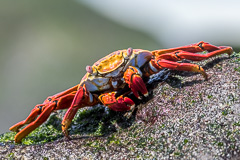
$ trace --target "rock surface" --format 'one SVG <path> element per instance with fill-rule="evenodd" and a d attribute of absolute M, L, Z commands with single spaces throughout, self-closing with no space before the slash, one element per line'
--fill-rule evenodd
<path fill-rule="evenodd" d="M 122 129 L 119 125 L 115 124 L 116 131 L 103 136 L 90 136 L 74 135 L 72 140 L 59 139 L 53 142 L 37 145 L 30 145 L 0 144 L 0 159 L 6 158 L 25 159 L 117 159 L 144 158 L 175 159 L 179 158 L 186 159 L 238 159 L 240 155 L 240 62 L 239 58 L 235 57 L 229 59 L 224 55 L 198 63 L 204 68 L 209 76 L 209 80 L 204 81 L 202 75 L 185 72 L 171 72 L 171 76 L 167 79 L 165 83 L 158 83 L 158 86 L 153 90 L 152 99 L 148 100 L 145 104 L 138 105 L 138 111 L 132 115 L 132 124 Z"/>

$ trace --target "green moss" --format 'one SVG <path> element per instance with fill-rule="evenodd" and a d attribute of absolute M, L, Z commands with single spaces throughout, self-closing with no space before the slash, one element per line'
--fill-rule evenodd
<path fill-rule="evenodd" d="M 236 122 L 232 125 L 236 126 L 240 126 L 240 121 Z"/>
<path fill-rule="evenodd" d="M 80 135 L 85 134 L 93 136 L 98 136 L 107 135 L 116 131 L 115 124 L 121 125 L 122 128 L 126 128 L 130 123 L 131 119 L 129 120 L 124 117 L 122 113 L 111 111 L 106 112 L 104 106 L 99 106 L 97 107 L 93 107 L 88 109 L 80 110 L 78 112 L 73 120 L 72 124 L 69 128 L 70 135 L 74 135 L 78 134 Z M 28 145 L 35 144 L 40 144 L 53 141 L 62 138 L 63 136 L 61 128 L 61 124 L 62 118 L 59 118 L 59 114 L 54 114 L 50 116 L 47 122 L 42 125 L 36 129 L 23 139 L 22 140 L 22 144 Z M 0 135 L 0 143 L 14 143 L 14 137 L 16 133 L 11 132 L 7 132 L 7 133 Z"/>
<path fill-rule="evenodd" d="M 240 72 L 240 67 L 235 67 L 237 68 L 234 68 L 235 71 Z"/>
<path fill-rule="evenodd" d="M 224 116 L 228 115 L 228 111 L 229 113 L 228 109 L 226 109 L 222 111 L 222 115 Z"/>
<path fill-rule="evenodd" d="M 220 147 L 222 147 L 224 145 L 223 142 L 219 142 L 216 144 Z"/>
<path fill-rule="evenodd" d="M 232 55 L 232 57 L 236 57 L 240 58 L 240 52 L 236 53 L 238 52 L 234 52 Z M 240 60 L 240 59 L 239 58 L 239 60 Z"/>
<path fill-rule="evenodd" d="M 8 154 L 7 158 L 11 160 L 14 160 L 15 158 L 15 156 L 13 152 L 12 152 Z"/>
<path fill-rule="evenodd" d="M 183 145 L 184 143 L 184 145 L 188 143 L 188 139 L 184 139 Z"/>
<path fill-rule="evenodd" d="M 211 95 L 206 96 L 209 98 L 207 99 L 210 99 L 214 96 Z"/>
<path fill-rule="evenodd" d="M 234 60 L 233 62 L 238 63 L 240 63 L 240 51 L 239 53 L 235 52 L 230 56 L 233 57 L 238 57 L 235 59 Z M 234 71 L 240 72 L 240 67 L 237 67 L 233 69 L 236 70 Z"/>
<path fill-rule="evenodd" d="M 232 57 L 237 57 L 237 59 L 233 61 L 240 63 L 240 52 L 236 53 L 238 52 L 234 52 L 231 56 Z"/>
<path fill-rule="evenodd" d="M 174 152 L 174 156 L 180 156 L 182 154 L 179 152 Z"/>
<path fill-rule="evenodd" d="M 9 142 L 13 142 L 15 134 L 16 133 L 10 132 L 6 132 L 8 133 L 2 134 L 0 136 L 0 142 L 3 143 Z"/>

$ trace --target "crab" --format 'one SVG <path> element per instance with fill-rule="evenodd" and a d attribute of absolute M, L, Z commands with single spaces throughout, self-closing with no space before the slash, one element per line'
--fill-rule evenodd
<path fill-rule="evenodd" d="M 134 109 L 135 105 L 134 101 L 129 96 L 130 93 L 139 99 L 140 99 L 144 96 L 148 96 L 148 90 L 146 86 L 146 83 L 150 76 L 157 73 L 166 68 L 172 70 L 196 72 L 201 73 L 206 81 L 209 78 L 203 68 L 196 64 L 179 62 L 184 59 L 195 61 L 199 61 L 225 53 L 229 55 L 233 54 L 233 49 L 228 46 L 215 46 L 202 41 L 198 43 L 180 47 L 150 51 L 141 49 L 134 49 L 130 48 L 116 51 L 97 61 L 91 66 L 86 66 L 86 70 L 87 72 L 80 82 L 80 83 L 71 88 L 64 91 L 48 97 L 43 103 L 35 106 L 28 117 L 24 120 L 10 127 L 10 131 L 18 132 L 15 136 L 15 142 L 18 143 L 31 132 L 47 120 L 51 113 L 57 110 L 68 109 L 62 121 L 62 130 L 64 135 L 69 138 L 68 132 L 68 128 L 72 120 L 79 109 L 88 106 L 94 106 L 97 104 L 102 104 L 115 111 L 130 111 Z M 205 51 L 207 52 L 204 54 L 197 53 Z"/>

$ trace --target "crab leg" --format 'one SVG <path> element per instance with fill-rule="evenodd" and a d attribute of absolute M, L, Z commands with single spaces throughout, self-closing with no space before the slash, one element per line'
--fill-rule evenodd
<path fill-rule="evenodd" d="M 218 50 L 213 51 L 206 54 L 199 54 L 188 52 L 189 51 L 178 50 L 174 52 L 170 53 L 166 53 L 158 56 L 157 59 L 164 59 L 173 61 L 177 61 L 185 59 L 195 61 L 199 61 L 207 59 L 221 54 L 226 53 L 229 55 L 231 55 L 233 52 L 232 48 L 230 47 L 219 46 L 220 49 Z"/>
<path fill-rule="evenodd" d="M 30 123 L 35 120 L 41 111 L 43 106 L 47 104 L 42 105 L 44 104 L 38 104 L 40 105 L 36 105 L 29 115 L 26 119 L 17 123 L 9 128 L 9 130 L 15 132 L 19 132 L 19 129 L 25 125 L 29 124 Z"/>
<path fill-rule="evenodd" d="M 166 53 L 169 53 L 180 50 L 189 52 L 193 53 L 205 51 L 211 52 L 214 51 L 228 48 L 232 48 L 231 47 L 227 47 L 223 46 L 218 47 L 210 44 L 206 42 L 201 41 L 201 42 L 198 43 L 185 46 L 173 48 L 168 49 L 164 49 L 152 51 L 152 53 L 154 56 L 158 56 Z M 233 50 L 231 49 L 230 49 L 228 50 Z M 224 53 L 226 53 L 225 51 Z"/>
<path fill-rule="evenodd" d="M 22 140 L 21 139 L 25 137 L 31 132 L 39 126 L 44 122 L 45 122 L 50 115 L 53 110 L 54 110 L 55 106 L 55 104 L 50 104 L 50 105 L 46 107 L 46 108 L 36 120 L 32 122 L 27 126 L 19 132 L 16 134 L 15 138 L 15 142 L 18 143 Z"/>
<path fill-rule="evenodd" d="M 59 93 L 53 96 L 49 96 L 43 103 L 44 104 L 40 104 L 36 105 L 29 115 L 26 119 L 10 127 L 9 130 L 15 132 L 19 132 L 19 129 L 25 125 L 30 123 L 36 119 L 38 115 L 40 115 L 47 105 L 54 100 L 70 93 L 77 90 L 78 86 L 78 85 L 75 86 L 65 91 Z"/>
<path fill-rule="evenodd" d="M 74 97 L 71 104 L 70 109 L 69 107 L 62 121 L 62 130 L 65 136 L 69 138 L 68 133 L 68 128 L 72 121 L 72 120 L 77 112 L 78 110 L 78 109 L 82 108 L 86 106 L 92 106 L 96 104 L 97 104 L 98 101 L 96 100 L 90 92 L 88 92 L 85 85 L 81 86 L 79 86 L 79 88 Z"/>
<path fill-rule="evenodd" d="M 198 65 L 189 63 L 180 63 L 167 60 L 163 59 L 162 59 L 157 62 L 157 63 L 160 69 L 161 68 L 167 68 L 173 70 L 184 71 L 197 72 L 202 74 L 206 81 L 208 78 L 208 77 L 206 73 L 203 68 Z"/>
<path fill-rule="evenodd" d="M 175 62 L 185 59 L 196 61 L 200 61 L 206 59 L 225 53 L 229 54 L 230 56 L 233 52 L 232 48 L 227 46 L 220 46 L 218 47 L 205 42 L 199 42 L 199 43 L 187 46 L 169 49 L 163 50 L 153 51 L 152 54 L 156 57 L 149 62 L 149 67 L 147 68 L 148 72 L 147 73 L 153 74 L 165 68 L 172 69 L 170 70 L 188 71 L 201 73 L 207 81 L 207 75 L 202 67 L 199 66 L 195 64 L 187 63 L 181 63 Z M 200 52 L 205 50 L 209 52 L 206 54 L 198 54 L 195 52 Z"/>
<path fill-rule="evenodd" d="M 63 92 L 57 94 L 53 96 L 49 97 L 45 100 L 43 104 L 37 105 L 35 107 L 31 112 L 29 116 L 24 120 L 10 127 L 10 130 L 13 131 L 18 132 L 15 137 L 15 142 L 18 143 L 22 140 L 21 139 L 25 137 L 31 132 L 39 126 L 44 122 L 45 122 L 50 115 L 54 110 L 64 109 L 69 107 L 75 95 L 75 90 L 77 90 L 78 85 L 75 86 Z M 19 129 L 25 125 L 28 124 L 25 128 L 19 131 Z"/>

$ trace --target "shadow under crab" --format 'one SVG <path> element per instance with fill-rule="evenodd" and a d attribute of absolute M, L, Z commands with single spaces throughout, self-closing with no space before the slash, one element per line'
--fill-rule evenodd
<path fill-rule="evenodd" d="M 120 129 L 124 129 L 130 127 L 134 122 L 139 121 L 143 121 L 147 124 L 152 124 L 156 121 L 154 117 L 154 109 L 146 115 L 140 115 L 138 111 L 140 105 L 144 107 L 144 104 L 149 102 L 154 98 L 153 91 L 155 89 L 160 85 L 164 85 L 164 83 L 168 84 L 170 87 L 177 88 L 183 88 L 189 86 L 196 85 L 204 82 L 206 80 L 199 79 L 183 82 L 184 78 L 196 75 L 195 73 L 187 72 L 184 73 L 171 70 L 164 70 L 164 71 L 153 76 L 149 79 L 146 85 L 149 92 L 149 96 L 147 97 L 142 96 L 141 100 L 137 99 L 133 94 L 127 95 L 135 102 L 136 106 L 134 110 L 126 112 L 118 112 L 110 110 L 102 105 L 98 105 L 94 107 L 88 109 L 84 111 L 84 115 L 80 113 L 75 118 L 71 128 L 70 134 L 74 135 L 75 134 L 80 134 L 96 136 L 108 136 L 113 133 Z M 204 64 L 203 68 L 207 70 L 213 67 L 224 60 L 229 59 L 226 57 L 220 57 L 210 60 Z M 163 113 L 157 116 L 165 116 Z M 179 76 L 183 78 L 182 79 L 178 78 Z M 158 107 L 161 108 L 161 106 Z"/>

